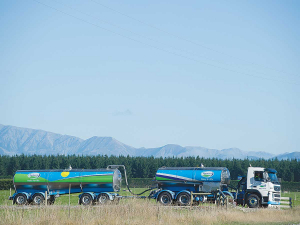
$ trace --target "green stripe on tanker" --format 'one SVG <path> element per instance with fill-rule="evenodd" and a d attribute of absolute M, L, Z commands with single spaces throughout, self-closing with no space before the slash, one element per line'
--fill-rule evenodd
<path fill-rule="evenodd" d="M 15 174 L 14 178 L 14 182 L 17 183 L 32 182 L 48 182 L 48 180 L 44 178 L 40 177 L 33 177 L 31 178 L 27 176 L 29 175 L 25 174 Z"/>
<path fill-rule="evenodd" d="M 91 176 L 85 177 L 69 178 L 62 179 L 54 181 L 52 182 L 89 182 L 94 183 L 98 182 L 103 183 L 108 183 L 113 182 L 113 176 L 111 175 L 109 176 Z"/>
<path fill-rule="evenodd" d="M 113 182 L 113 176 L 111 175 L 107 176 L 95 176 L 83 177 L 81 178 L 81 182 L 100 182 L 109 183 Z"/>
<path fill-rule="evenodd" d="M 165 178 L 161 177 L 157 177 L 156 175 L 156 180 L 161 181 L 171 181 L 174 179 Z"/>
<path fill-rule="evenodd" d="M 113 182 L 113 177 L 112 175 L 106 176 L 89 176 L 85 177 L 85 176 L 80 177 L 66 178 L 53 181 L 48 181 L 47 179 L 40 177 L 30 178 L 26 175 L 28 174 L 16 174 L 14 178 L 14 182 L 17 183 L 24 183 L 31 182 L 29 183 L 36 182 L 57 183 L 58 182 L 89 182 L 96 183 L 94 182 L 107 183 Z"/>

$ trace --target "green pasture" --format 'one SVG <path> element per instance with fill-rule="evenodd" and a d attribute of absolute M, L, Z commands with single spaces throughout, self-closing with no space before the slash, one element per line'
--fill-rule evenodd
<path fill-rule="evenodd" d="M 282 193 L 281 196 L 284 197 L 290 197 L 292 198 L 293 206 L 300 206 L 300 192 L 289 192 L 287 193 Z"/>

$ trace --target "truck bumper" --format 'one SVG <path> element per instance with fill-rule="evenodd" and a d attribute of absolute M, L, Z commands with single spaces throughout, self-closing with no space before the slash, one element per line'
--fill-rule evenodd
<path fill-rule="evenodd" d="M 268 201 L 268 208 L 279 208 L 280 206 L 280 202 L 272 201 Z"/>

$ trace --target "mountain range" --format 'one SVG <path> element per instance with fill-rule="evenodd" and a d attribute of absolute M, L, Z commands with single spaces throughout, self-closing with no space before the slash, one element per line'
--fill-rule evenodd
<path fill-rule="evenodd" d="M 143 156 L 166 157 L 177 157 L 196 156 L 208 158 L 233 159 L 231 158 L 242 159 L 246 158 L 253 159 L 257 159 L 261 158 L 268 159 L 277 157 L 279 160 L 284 159 L 296 159 L 300 160 L 300 152 L 284 153 L 285 154 L 276 155 L 265 152 L 243 151 L 238 148 L 232 148 L 220 150 L 194 146 L 189 146 L 183 147 L 179 145 L 171 144 L 156 148 L 135 148 L 125 144 L 111 137 L 92 137 L 86 140 L 72 136 L 58 134 L 41 130 L 1 125 L 0 123 L 0 155 L 18 155 L 22 154 L 29 155 L 35 154 L 40 155 L 58 155 L 56 154 L 71 155 L 73 154 L 78 155 L 104 155 Z"/>

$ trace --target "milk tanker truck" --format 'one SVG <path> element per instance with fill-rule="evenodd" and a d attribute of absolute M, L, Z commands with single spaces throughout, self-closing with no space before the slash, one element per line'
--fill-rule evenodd
<path fill-rule="evenodd" d="M 223 203 L 229 199 L 234 203 L 243 206 L 247 204 L 250 208 L 280 206 L 280 183 L 279 183 L 276 175 L 277 171 L 273 169 L 269 169 L 258 167 L 249 167 L 248 169 L 247 176 L 242 177 L 237 186 L 237 187 L 230 186 L 230 173 L 228 169 L 224 167 L 163 167 L 158 169 L 155 178 L 157 185 L 157 189 L 151 192 L 150 197 L 155 199 L 163 205 L 168 205 L 172 204 L 187 205 L 191 203 L 191 201 L 197 203 L 206 201 Z M 229 192 L 229 188 L 233 189 L 233 192 Z"/>
<path fill-rule="evenodd" d="M 221 202 L 230 198 L 232 202 L 241 205 L 247 205 L 252 208 L 260 207 L 277 206 L 280 204 L 280 185 L 277 179 L 276 170 L 257 167 L 249 167 L 247 175 L 241 179 L 236 187 L 230 186 L 230 173 L 228 169 L 224 167 L 204 167 L 163 167 L 158 169 L 155 178 L 155 182 L 156 186 L 152 188 L 148 199 L 154 199 L 164 205 L 169 205 L 173 204 L 186 205 L 208 201 L 213 202 Z M 38 205 L 44 202 L 46 197 L 45 192 L 47 193 L 47 202 L 53 205 L 55 198 L 61 195 L 71 193 L 81 193 L 79 196 L 79 204 L 86 205 L 90 205 L 96 203 L 102 204 L 124 198 L 116 193 L 120 190 L 122 177 L 118 168 L 123 166 L 126 184 L 129 192 L 137 197 L 144 193 L 136 194 L 132 193 L 128 185 L 127 179 L 126 170 L 124 165 L 111 165 L 104 169 L 98 169 L 90 170 L 80 169 L 58 170 L 21 170 L 17 171 L 14 177 L 15 195 L 8 197 L 15 204 L 21 205 L 30 203 Z M 229 188 L 233 189 L 233 192 L 229 192 Z"/>
<path fill-rule="evenodd" d="M 15 193 L 8 198 L 18 205 L 30 204 L 39 205 L 44 202 L 47 194 L 47 204 L 54 204 L 55 198 L 61 195 L 71 193 L 82 193 L 79 196 L 79 204 L 86 205 L 90 205 L 96 202 L 102 204 L 111 201 L 117 200 L 118 195 L 114 193 L 119 191 L 121 187 L 121 172 L 116 168 L 109 167 L 105 169 L 78 169 L 56 170 L 18 170 L 15 174 L 13 180 L 15 189 Z"/>

